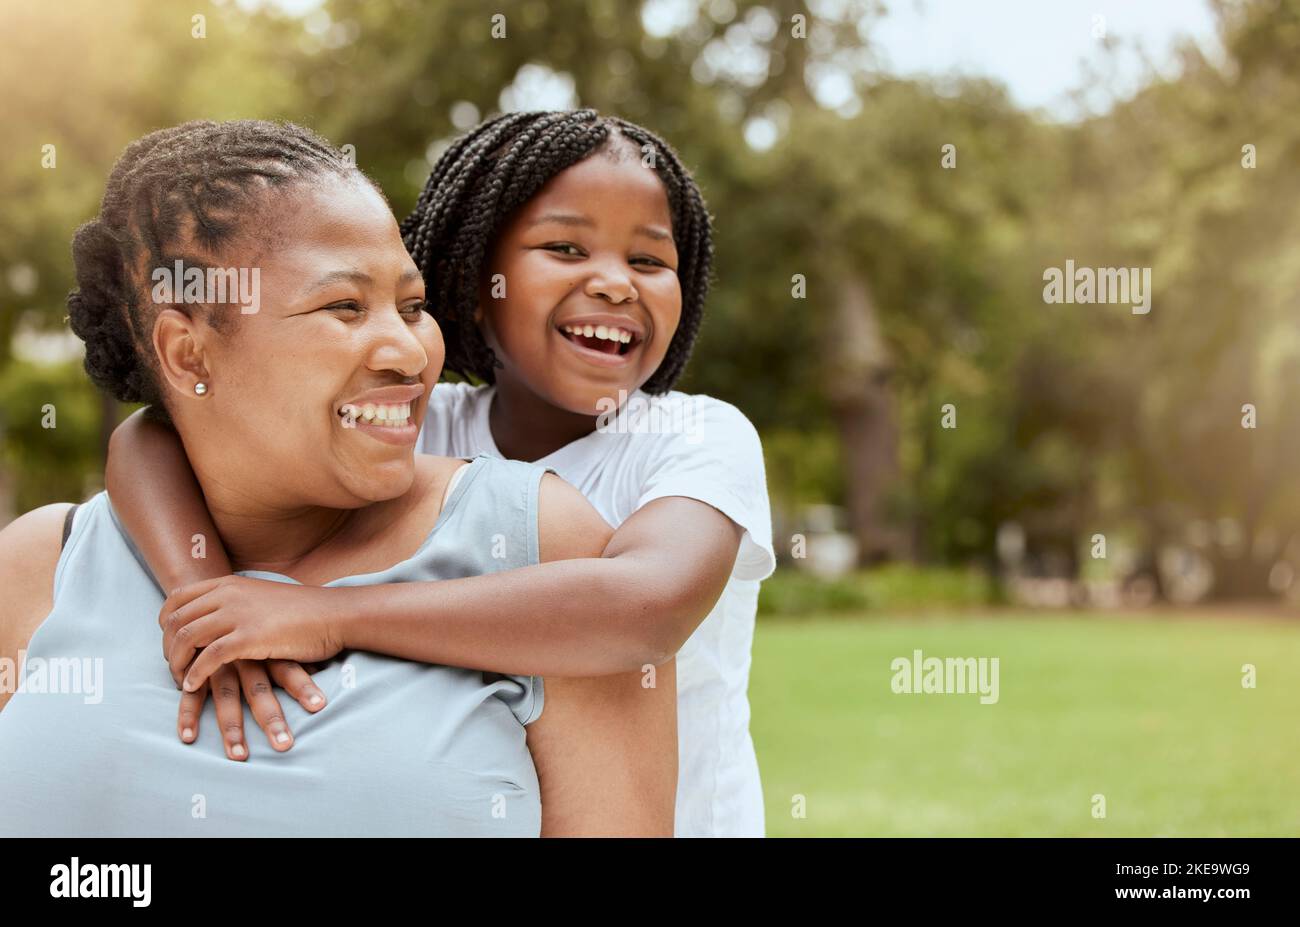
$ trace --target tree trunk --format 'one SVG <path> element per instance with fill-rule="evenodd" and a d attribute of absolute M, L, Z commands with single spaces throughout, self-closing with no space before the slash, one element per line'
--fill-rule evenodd
<path fill-rule="evenodd" d="M 881 335 L 875 306 L 865 280 L 851 275 L 842 281 L 825 336 L 826 376 L 825 389 L 840 438 L 847 489 L 847 502 L 850 530 L 858 541 L 860 563 L 870 563 L 899 554 L 898 535 L 884 522 L 883 499 L 898 472 L 898 429 L 895 402 L 890 382 L 892 367 L 888 349 Z"/>

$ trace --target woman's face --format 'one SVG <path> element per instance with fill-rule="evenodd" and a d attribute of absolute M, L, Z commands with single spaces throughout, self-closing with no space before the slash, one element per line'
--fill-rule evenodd
<path fill-rule="evenodd" d="M 436 322 L 423 309 L 424 283 L 406 250 L 390 209 L 378 192 L 362 179 L 328 178 L 275 193 L 267 228 L 258 230 L 259 244 L 238 257 L 260 273 L 260 309 L 244 316 L 236 306 L 214 309 L 239 315 L 226 333 L 195 325 L 209 391 L 199 398 L 174 381 L 183 394 L 169 404 L 195 469 L 257 498 L 268 497 L 282 506 L 299 504 L 346 508 L 396 497 L 410 488 L 414 477 L 414 446 L 429 394 L 443 366 L 444 347 Z"/>
<path fill-rule="evenodd" d="M 633 152 L 615 160 L 601 151 L 556 175 L 513 216 L 497 237 L 480 297 L 485 339 L 506 367 L 496 371 L 497 384 L 521 386 L 559 408 L 585 415 L 608 411 L 601 399 L 619 400 L 620 389 L 631 393 L 647 381 L 662 362 L 680 319 L 682 301 L 669 205 L 662 181 Z M 505 284 L 504 297 L 495 288 L 494 274 Z"/>

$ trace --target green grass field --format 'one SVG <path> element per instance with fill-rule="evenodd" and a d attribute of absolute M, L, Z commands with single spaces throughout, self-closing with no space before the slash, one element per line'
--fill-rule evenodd
<path fill-rule="evenodd" d="M 1002 614 L 834 617 L 787 620 L 760 617 L 754 643 L 750 693 L 753 733 L 763 777 L 769 835 L 1062 835 L 1133 836 L 1300 835 L 1300 619 L 1201 613 L 1128 616 L 1009 612 Z M 999 657 L 1000 700 L 984 706 L 977 695 L 892 693 L 890 661 L 916 649 L 928 657 Z M 1257 688 L 1242 688 L 1242 664 L 1257 668 Z M 1094 819 L 1092 795 L 1105 795 L 1106 818 Z M 806 817 L 792 815 L 795 795 L 803 795 Z"/>

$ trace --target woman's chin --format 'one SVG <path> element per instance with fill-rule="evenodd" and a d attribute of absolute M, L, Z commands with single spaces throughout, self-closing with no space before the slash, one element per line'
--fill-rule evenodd
<path fill-rule="evenodd" d="M 411 489 L 416 474 L 413 454 L 407 454 L 404 460 L 385 463 L 366 468 L 364 472 L 354 470 L 342 475 L 342 481 L 352 495 L 359 499 L 359 505 L 386 501 L 399 497 Z"/>

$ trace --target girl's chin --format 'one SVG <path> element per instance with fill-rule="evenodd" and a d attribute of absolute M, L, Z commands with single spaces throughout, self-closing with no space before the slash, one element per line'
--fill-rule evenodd
<path fill-rule="evenodd" d="M 555 391 L 557 400 L 553 404 L 574 414 L 593 417 L 613 415 L 626 404 L 639 387 L 636 381 L 612 384 L 608 386 L 591 384 L 573 385 Z"/>

